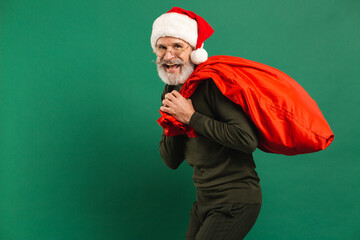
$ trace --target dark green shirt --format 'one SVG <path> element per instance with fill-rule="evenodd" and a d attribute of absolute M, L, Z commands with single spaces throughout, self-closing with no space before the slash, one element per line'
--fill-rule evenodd
<path fill-rule="evenodd" d="M 160 153 L 163 160 L 168 167 L 175 169 L 186 159 L 187 163 L 194 168 L 193 177 L 194 184 L 197 189 L 197 201 L 207 204 L 238 203 L 250 203 L 261 202 L 262 198 L 261 195 L 260 180 L 255 170 L 256 167 L 253 159 L 252 152 L 257 148 L 257 142 L 256 129 L 252 123 L 245 114 L 241 107 L 230 100 L 223 95 L 212 80 L 210 79 L 202 82 L 191 97 L 195 112 L 191 118 L 189 124 L 197 133 L 197 137 L 191 139 L 185 135 L 167 137 L 163 132 L 160 143 Z M 166 85 L 161 98 L 163 100 L 165 94 L 174 90 L 179 91 L 182 85 L 173 86 L 171 85 Z"/>

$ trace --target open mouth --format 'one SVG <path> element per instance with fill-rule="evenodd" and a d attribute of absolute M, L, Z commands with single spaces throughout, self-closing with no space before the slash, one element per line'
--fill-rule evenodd
<path fill-rule="evenodd" d="M 166 68 L 168 72 L 174 72 L 178 70 L 181 65 L 179 64 L 164 64 L 164 65 Z"/>

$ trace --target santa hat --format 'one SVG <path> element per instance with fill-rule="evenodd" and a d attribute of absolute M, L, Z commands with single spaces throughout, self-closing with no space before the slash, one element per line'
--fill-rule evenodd
<path fill-rule="evenodd" d="M 154 50 L 157 40 L 161 37 L 173 37 L 181 39 L 189 43 L 195 50 L 190 54 L 191 61 L 195 64 L 199 64 L 206 61 L 208 57 L 207 51 L 203 48 L 204 41 L 212 35 L 214 31 L 210 25 L 201 17 L 190 11 L 185 10 L 177 7 L 174 7 L 169 11 L 159 17 L 154 21 L 153 26 L 151 38 L 151 45 Z"/>

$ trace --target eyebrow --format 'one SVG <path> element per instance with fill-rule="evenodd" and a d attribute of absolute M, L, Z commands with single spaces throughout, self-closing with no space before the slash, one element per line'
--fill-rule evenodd
<path fill-rule="evenodd" d="M 177 42 L 170 44 L 170 46 L 173 45 L 179 45 L 183 46 L 184 44 L 180 42 Z M 157 44 L 157 46 L 166 46 L 163 44 Z"/>

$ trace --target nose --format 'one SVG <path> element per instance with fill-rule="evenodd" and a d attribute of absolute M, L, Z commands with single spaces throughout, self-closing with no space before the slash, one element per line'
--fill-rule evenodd
<path fill-rule="evenodd" d="M 174 56 L 172 52 L 173 51 L 166 51 L 164 56 L 164 60 L 169 60 L 173 58 Z"/>

